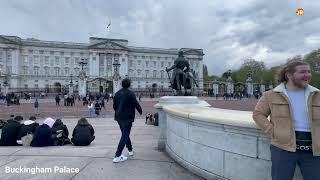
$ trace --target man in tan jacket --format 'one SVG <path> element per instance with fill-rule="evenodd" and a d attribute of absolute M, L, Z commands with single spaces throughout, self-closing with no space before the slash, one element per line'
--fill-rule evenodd
<path fill-rule="evenodd" d="M 279 75 L 280 84 L 272 90 L 265 92 L 258 102 L 253 113 L 253 118 L 256 123 L 262 130 L 270 135 L 271 139 L 271 144 L 270 148 L 271 152 L 272 170 L 271 175 L 273 180 L 292 180 L 294 175 L 296 164 L 300 167 L 304 180 L 320 180 L 320 90 L 308 84 L 311 79 L 310 65 L 300 59 L 296 59 L 288 62 Z"/>

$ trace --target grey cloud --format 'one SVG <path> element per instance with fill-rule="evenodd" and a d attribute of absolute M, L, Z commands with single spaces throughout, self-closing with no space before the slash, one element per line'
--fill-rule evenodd
<path fill-rule="evenodd" d="M 200 0 L 196 2 L 191 0 L 164 0 L 160 1 L 152 0 L 126 0 L 122 1 L 114 0 L 54 0 L 34 0 L 30 1 L 10 0 L 2 0 L 0 7 L 0 20 L 2 24 L 0 34 L 18 35 L 24 38 L 29 37 L 35 37 L 41 39 L 50 40 L 80 42 L 87 42 L 89 36 L 95 36 L 115 38 L 124 38 L 129 40 L 130 45 L 135 46 L 173 48 L 189 47 L 194 48 L 203 48 L 205 54 L 204 61 L 208 66 L 209 74 L 221 74 L 229 68 L 236 68 L 245 57 L 256 57 L 265 61 L 270 65 L 280 63 L 291 56 L 298 54 L 304 54 L 316 48 L 317 44 L 306 43 L 305 37 L 318 36 L 320 31 L 319 18 L 320 1 L 305 1 L 301 2 L 270 0 L 271 1 L 261 0 L 242 1 L 224 0 L 217 1 L 207 0 Z M 305 8 L 305 14 L 302 18 L 295 15 L 295 10 L 298 6 Z M 110 18 L 112 26 L 107 31 L 106 26 Z M 267 54 L 263 51 L 270 48 Z"/>

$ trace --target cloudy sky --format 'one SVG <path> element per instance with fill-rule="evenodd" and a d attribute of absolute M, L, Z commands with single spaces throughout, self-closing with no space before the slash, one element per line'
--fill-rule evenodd
<path fill-rule="evenodd" d="M 205 54 L 204 63 L 208 65 L 209 74 L 219 75 L 229 69 L 236 69 L 247 58 L 254 58 L 265 62 L 269 67 L 283 62 L 294 55 L 305 54 L 320 47 L 320 0 L 314 0 L 191 0 L 0 0 L 0 35 L 16 35 L 26 39 L 32 37 L 43 40 L 48 40 L 78 42 L 88 42 L 89 36 L 127 39 L 130 46 L 165 48 L 202 48 Z M 298 7 L 304 8 L 305 14 L 301 16 L 296 16 L 295 12 Z M 111 21 L 110 29 L 106 30 L 107 23 Z"/>

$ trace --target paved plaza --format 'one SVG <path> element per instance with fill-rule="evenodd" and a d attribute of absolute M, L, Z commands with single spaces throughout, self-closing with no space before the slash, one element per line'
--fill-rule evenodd
<path fill-rule="evenodd" d="M 11 179 L 15 180 L 22 179 L 96 179 L 124 180 L 126 179 L 135 180 L 158 180 L 168 179 L 173 180 L 194 180 L 201 179 L 176 163 L 165 153 L 157 150 L 157 145 L 159 134 L 159 127 L 144 124 L 145 120 L 144 118 L 146 113 L 155 113 L 157 110 L 153 107 L 158 101 L 158 99 L 144 99 L 140 102 L 143 109 L 143 115 L 138 115 L 133 127 L 131 135 L 134 148 L 135 155 L 125 162 L 116 164 L 112 162 L 118 141 L 120 137 L 120 131 L 118 125 L 113 119 L 112 101 L 106 102 L 106 111 L 103 108 L 101 117 L 89 118 L 89 122 L 94 126 L 96 139 L 90 146 L 84 147 L 76 147 L 71 145 L 40 148 L 28 147 L 0 147 L 0 179 Z M 87 107 L 82 105 L 82 102 L 77 102 L 75 107 L 56 106 L 54 100 L 50 99 L 40 99 L 40 115 L 37 120 L 42 123 L 44 118 L 49 116 L 62 119 L 68 127 L 70 133 L 69 138 L 80 116 L 88 117 L 89 113 Z M 213 107 L 251 111 L 256 103 L 256 99 L 229 100 L 227 101 L 221 99 L 215 100 L 215 98 L 204 98 Z M 20 106 L 7 106 L 3 104 L 0 105 L 0 119 L 7 119 L 10 114 L 21 115 L 28 117 L 34 114 L 33 104 L 33 100 L 29 101 L 22 100 Z M 11 171 L 21 169 L 26 170 L 22 173 L 10 172 Z M 37 173 L 32 173 L 36 168 L 40 168 Z M 128 155 L 127 149 L 125 149 L 123 154 Z M 41 168 L 48 171 L 41 173 Z M 76 172 L 69 172 L 71 170 Z"/>
<path fill-rule="evenodd" d="M 159 128 L 155 126 L 145 125 L 143 119 L 136 119 L 133 127 L 131 136 L 135 155 L 124 162 L 116 164 L 112 162 L 118 141 L 120 137 L 120 131 L 116 122 L 110 118 L 90 118 L 89 121 L 93 126 L 95 130 L 95 134 L 96 138 L 90 146 L 84 147 L 76 147 L 71 145 L 39 148 L 33 147 L 0 147 L 0 180 L 10 179 L 14 180 L 37 179 L 60 179 L 64 180 L 75 179 L 84 180 L 88 179 L 97 180 L 152 180 L 196 180 L 201 179 L 180 166 L 171 159 L 165 152 L 161 152 L 157 150 L 157 142 L 159 135 Z M 43 173 L 39 172 L 35 174 L 31 172 L 21 173 L 8 173 L 8 168 L 44 168 L 51 169 L 51 172 Z M 64 121 L 67 125 L 71 134 L 78 119 L 65 119 Z M 78 168 L 80 173 L 69 173 L 67 168 Z M 126 148 L 123 153 L 127 156 L 128 152 Z"/>
<path fill-rule="evenodd" d="M 63 101 L 60 102 L 61 106 L 56 106 L 53 98 L 49 99 L 39 99 L 40 105 L 40 109 L 39 107 L 40 114 L 38 117 L 44 118 L 48 116 L 56 118 L 61 118 L 84 117 L 89 117 L 89 111 L 87 107 L 82 105 L 82 101 L 76 101 L 75 106 L 71 107 L 63 106 Z M 212 107 L 227 109 L 241 110 L 248 111 L 252 111 L 257 101 L 255 98 L 246 99 L 238 100 L 224 100 L 221 98 L 218 99 L 209 97 L 203 97 L 202 99 L 206 100 Z M 0 119 L 8 119 L 10 116 L 10 114 L 18 115 L 22 115 L 24 117 L 28 117 L 35 114 L 34 106 L 33 105 L 34 99 L 26 101 L 21 99 L 21 105 L 17 106 L 17 105 L 6 106 L 4 102 L 0 103 Z M 158 98 L 149 99 L 151 98 L 143 98 L 140 103 L 144 112 L 141 116 L 137 113 L 137 118 L 144 118 L 146 113 L 156 113 L 157 111 L 153 106 L 158 102 Z M 114 112 L 112 106 L 112 100 L 108 102 L 105 100 L 105 109 L 102 109 L 100 117 L 113 118 Z"/>

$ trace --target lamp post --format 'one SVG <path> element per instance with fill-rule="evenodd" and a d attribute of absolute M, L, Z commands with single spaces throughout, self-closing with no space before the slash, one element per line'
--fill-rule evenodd
<path fill-rule="evenodd" d="M 80 60 L 79 64 L 81 67 L 81 71 L 79 73 L 79 95 L 83 97 L 86 96 L 87 92 L 86 81 L 87 75 L 86 77 L 86 72 L 83 67 L 87 65 L 89 63 L 85 62 L 85 59 L 81 59 L 81 62 Z"/>
<path fill-rule="evenodd" d="M 9 82 L 8 84 L 9 79 L 7 78 L 9 78 L 9 74 L 5 73 L 4 73 L 2 69 L 0 69 L 0 77 L 2 78 L 3 76 L 4 80 L 3 84 L 4 90 L 4 94 L 5 96 L 8 92 Z M 0 88 L 1 91 L 1 87 Z M 1 86 L 1 83 L 0 85 Z"/>
<path fill-rule="evenodd" d="M 113 78 L 114 82 L 114 87 L 113 89 L 114 93 L 120 89 L 119 85 L 117 84 L 119 84 L 119 80 L 121 79 L 119 72 L 120 66 L 119 60 L 117 59 L 115 59 L 113 64 L 114 70 Z"/>

